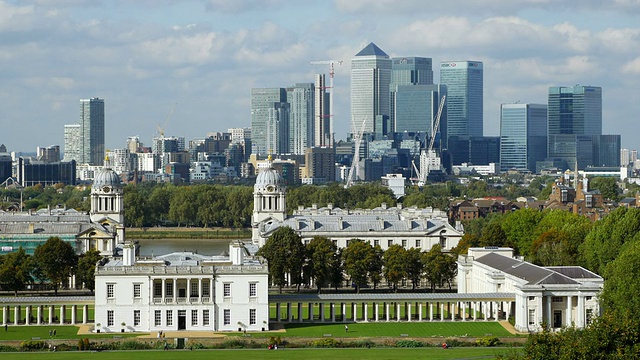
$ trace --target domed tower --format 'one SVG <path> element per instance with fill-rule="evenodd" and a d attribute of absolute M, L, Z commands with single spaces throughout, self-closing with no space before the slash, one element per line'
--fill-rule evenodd
<path fill-rule="evenodd" d="M 260 238 L 260 230 L 261 224 L 270 220 L 277 221 L 284 221 L 286 217 L 285 189 L 284 182 L 280 174 L 274 168 L 270 168 L 260 172 L 257 177 L 254 187 L 254 206 L 252 218 L 253 238 L 254 243 L 264 245 Z"/>
<path fill-rule="evenodd" d="M 90 217 L 92 222 L 99 222 L 106 217 L 119 224 L 124 224 L 123 187 L 119 177 L 111 168 L 105 167 L 95 175 L 91 191 L 91 206 Z"/>

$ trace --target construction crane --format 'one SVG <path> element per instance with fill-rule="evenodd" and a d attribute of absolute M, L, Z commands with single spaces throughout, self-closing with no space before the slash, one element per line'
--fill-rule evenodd
<path fill-rule="evenodd" d="M 334 109 L 333 104 L 335 92 L 334 89 L 334 75 L 335 73 L 334 68 L 334 64 L 342 65 L 343 61 L 341 60 L 323 60 L 319 61 L 311 61 L 310 64 L 313 65 L 329 65 L 330 71 L 329 69 L 330 81 L 329 87 L 324 87 L 330 89 L 329 108 L 329 128 L 330 136 L 329 143 L 331 148 L 335 147 L 334 146 Z"/>
<path fill-rule="evenodd" d="M 356 133 L 354 133 L 354 137 L 355 143 L 353 160 L 349 172 L 346 183 L 345 182 L 344 188 L 347 189 L 353 184 L 355 174 L 355 180 L 359 180 L 357 174 L 359 167 L 359 163 L 360 147 L 365 128 L 366 122 L 366 117 L 362 123 L 361 129 Z"/>
<path fill-rule="evenodd" d="M 418 182 L 418 186 L 422 187 L 426 183 L 429 172 L 433 169 L 440 168 L 441 162 L 439 157 L 434 149 L 436 134 L 439 130 L 439 126 L 442 113 L 446 98 L 445 94 L 440 101 L 436 117 L 433 122 L 431 132 L 431 138 L 428 146 L 426 150 L 422 149 L 420 156 L 420 169 L 419 173 L 413 161 L 412 164 L 417 174 Z"/>
<path fill-rule="evenodd" d="M 160 123 L 159 125 L 158 123 L 156 129 L 160 137 L 160 138 L 164 138 L 164 134 L 165 128 L 167 124 L 172 116 L 176 108 L 177 104 L 177 101 L 175 104 L 174 102 L 170 112 L 161 127 Z"/>

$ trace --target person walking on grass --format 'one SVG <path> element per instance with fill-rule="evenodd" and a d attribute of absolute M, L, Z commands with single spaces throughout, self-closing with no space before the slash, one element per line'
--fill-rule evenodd
<path fill-rule="evenodd" d="M 348 325 L 345 324 L 345 332 L 348 332 Z"/>

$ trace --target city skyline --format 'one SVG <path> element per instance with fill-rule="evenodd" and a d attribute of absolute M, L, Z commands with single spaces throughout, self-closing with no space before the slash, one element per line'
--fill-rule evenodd
<path fill-rule="evenodd" d="M 616 1 L 605 4 L 592 1 L 565 1 L 561 6 L 549 1 L 527 1 L 463 2 L 458 1 L 434 2 L 426 8 L 416 1 L 344 1 L 300 3 L 292 1 L 227 1 L 223 0 L 170 2 L 74 1 L 73 2 L 23 1 L 0 1 L 0 33 L 6 40 L 0 48 L 3 80 L 0 92 L 0 141 L 11 151 L 33 152 L 37 147 L 64 143 L 64 125 L 77 122 L 77 100 L 96 96 L 106 100 L 105 121 L 106 149 L 125 148 L 127 136 L 138 136 L 147 146 L 156 134 L 156 125 L 166 123 L 165 134 L 189 139 L 202 138 L 210 131 L 225 131 L 229 125 L 250 127 L 250 90 L 314 81 L 314 73 L 328 73 L 328 67 L 310 66 L 309 61 L 334 59 L 345 61 L 336 67 L 335 126 L 336 140 L 343 139 L 350 130 L 349 70 L 351 57 L 372 41 L 392 58 L 408 56 L 429 57 L 435 65 L 448 60 L 471 59 L 484 62 L 484 135 L 499 135 L 500 103 L 546 103 L 548 87 L 575 84 L 600 86 L 603 90 L 603 134 L 628 134 L 635 126 L 636 107 L 632 94 L 640 90 L 640 58 L 635 50 L 640 44 L 640 28 L 637 19 L 640 8 L 638 1 Z M 640 148 L 638 139 L 623 135 L 622 148 Z M 435 66 L 434 80 L 439 78 L 439 68 Z M 167 119 L 175 103 L 176 111 Z"/>

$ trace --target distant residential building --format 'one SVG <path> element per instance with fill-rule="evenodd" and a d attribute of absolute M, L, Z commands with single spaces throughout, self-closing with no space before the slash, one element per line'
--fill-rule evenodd
<path fill-rule="evenodd" d="M 267 154 L 284 154 L 290 152 L 290 113 L 290 104 L 286 102 L 281 102 L 277 103 L 273 103 L 273 107 L 268 110 L 267 120 L 265 129 L 266 135 L 265 141 Z"/>
<path fill-rule="evenodd" d="M 68 124 L 64 126 L 64 161 L 68 162 L 72 160 L 80 161 L 82 154 L 82 146 L 83 146 L 81 134 L 82 134 L 82 129 L 80 124 Z"/>
<path fill-rule="evenodd" d="M 405 194 L 405 182 L 406 178 L 401 174 L 387 174 L 381 178 L 381 184 L 391 190 L 396 198 L 402 198 Z"/>
<path fill-rule="evenodd" d="M 104 100 L 96 97 L 89 99 L 80 99 L 80 120 L 81 132 L 80 136 L 82 140 L 79 163 L 87 163 L 91 165 L 103 165 L 105 154 L 105 105 Z"/>
<path fill-rule="evenodd" d="M 536 162 L 540 161 L 544 161 L 547 156 L 547 106 L 542 104 L 524 104 L 517 103 L 513 104 L 501 104 L 500 132 L 500 161 L 501 171 L 506 171 L 512 169 L 516 169 L 520 170 L 525 169 L 536 173 Z"/>
<path fill-rule="evenodd" d="M 229 128 L 227 132 L 231 134 L 231 141 L 234 143 L 240 142 L 245 139 L 250 139 L 251 137 L 251 130 L 250 126 L 245 128 Z"/>
<path fill-rule="evenodd" d="M 118 149 L 108 150 L 106 153 L 107 158 L 109 159 L 109 163 L 112 169 L 118 174 L 125 172 L 129 172 L 134 171 L 137 167 L 137 158 L 134 153 L 133 155 L 128 148 L 123 149 Z"/>
<path fill-rule="evenodd" d="M 314 125 L 313 129 L 314 135 L 314 140 L 311 146 L 324 147 L 331 147 L 334 145 L 331 142 L 332 137 L 330 124 L 331 122 L 330 105 L 330 93 L 326 91 L 327 86 L 324 74 L 316 74 L 315 76 L 314 111 Z"/>
<path fill-rule="evenodd" d="M 283 111 L 284 105 L 287 101 L 286 88 L 253 88 L 251 91 L 251 139 L 253 148 L 251 153 L 265 156 L 268 155 L 270 150 L 268 140 L 270 137 L 270 132 L 273 132 L 274 126 L 273 122 L 280 120 L 276 117 L 274 120 L 274 111 L 279 108 Z M 279 104 L 277 108 L 275 104 Z"/>
<path fill-rule="evenodd" d="M 305 149 L 314 145 L 314 139 L 315 93 L 316 89 L 313 83 L 297 83 L 287 88 L 287 101 L 290 107 L 289 122 L 289 137 L 288 152 L 301 155 L 305 153 Z"/>
<path fill-rule="evenodd" d="M 370 43 L 351 59 L 351 127 L 351 133 L 357 133 L 361 129 L 364 121 L 364 132 L 386 135 L 384 131 L 385 124 L 388 120 L 390 112 L 390 94 L 391 70 L 392 64 L 388 55 L 373 43 Z"/>
<path fill-rule="evenodd" d="M 305 156 L 305 165 L 307 169 L 307 177 L 314 179 L 313 183 L 318 183 L 331 182 L 335 181 L 335 148 L 323 148 L 315 147 L 306 149 Z"/>
<path fill-rule="evenodd" d="M 483 63 L 478 61 L 445 61 L 440 63 L 440 84 L 447 86 L 447 124 L 446 128 L 448 137 L 456 136 L 461 137 L 483 136 Z"/>

